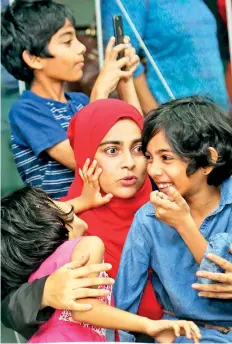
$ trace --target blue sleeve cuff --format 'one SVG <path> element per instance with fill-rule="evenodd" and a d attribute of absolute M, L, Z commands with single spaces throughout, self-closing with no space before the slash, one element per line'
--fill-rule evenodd
<path fill-rule="evenodd" d="M 212 253 L 218 256 L 227 260 L 231 260 L 231 254 L 229 253 L 231 242 L 229 235 L 226 233 L 218 233 L 218 234 L 214 236 L 210 239 L 205 253 L 201 263 L 200 266 L 199 271 L 203 271 L 202 270 L 210 272 L 214 272 L 218 273 L 224 272 L 218 265 L 213 262 L 212 262 L 205 256 L 209 253 Z M 198 277 L 198 283 L 207 284 L 215 283 L 215 281 L 210 280 L 210 279 Z"/>

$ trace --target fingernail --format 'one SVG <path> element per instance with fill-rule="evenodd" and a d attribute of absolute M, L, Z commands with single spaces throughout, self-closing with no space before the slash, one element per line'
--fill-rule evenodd
<path fill-rule="evenodd" d="M 111 278 L 110 277 L 110 281 L 113 285 L 115 282 L 115 280 Z"/>
<path fill-rule="evenodd" d="M 107 263 L 106 266 L 109 270 L 110 269 L 112 268 L 112 265 Z"/>
<path fill-rule="evenodd" d="M 202 295 L 201 291 L 200 293 L 199 291 L 198 296 L 201 297 Z"/>
<path fill-rule="evenodd" d="M 192 283 L 192 288 L 195 288 L 199 287 L 199 284 L 195 283 L 193 285 Z"/>
<path fill-rule="evenodd" d="M 203 275 L 204 274 L 200 271 L 197 271 L 196 274 L 198 277 L 202 277 Z"/>
<path fill-rule="evenodd" d="M 209 253 L 205 256 L 208 258 L 212 258 L 214 256 L 210 253 Z"/>

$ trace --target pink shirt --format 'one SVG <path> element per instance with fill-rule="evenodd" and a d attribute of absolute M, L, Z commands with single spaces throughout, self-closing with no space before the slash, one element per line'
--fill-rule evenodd
<path fill-rule="evenodd" d="M 71 311 L 67 310 L 56 310 L 48 321 L 40 326 L 38 331 L 31 337 L 28 343 L 41 343 L 64 342 L 106 342 L 106 336 L 105 338 L 106 329 L 97 327 L 84 323 L 79 322 L 72 320 Z M 55 252 L 46 259 L 34 273 L 30 275 L 29 282 L 30 282 L 50 274 L 67 263 L 71 262 L 71 258 L 74 248 L 81 239 L 80 237 L 78 239 L 67 241 L 57 248 Z M 101 297 L 100 299 L 110 305 L 112 305 L 112 286 L 102 286 L 99 288 L 109 289 L 111 292 L 107 297 Z M 104 272 L 102 275 L 107 276 Z"/>

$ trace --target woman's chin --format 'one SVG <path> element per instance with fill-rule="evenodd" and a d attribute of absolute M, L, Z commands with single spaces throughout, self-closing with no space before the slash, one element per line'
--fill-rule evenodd
<path fill-rule="evenodd" d="M 138 191 L 137 189 L 133 188 L 122 188 L 119 190 L 117 190 L 114 194 L 115 197 L 123 199 L 128 199 L 134 197 Z"/>

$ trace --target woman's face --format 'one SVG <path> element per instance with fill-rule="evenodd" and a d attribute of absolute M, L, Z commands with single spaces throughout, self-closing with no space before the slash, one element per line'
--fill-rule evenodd
<path fill-rule="evenodd" d="M 133 120 L 127 119 L 122 119 L 117 122 L 108 132 L 101 142 L 94 157 L 98 161 L 98 166 L 102 168 L 102 172 L 100 178 L 101 189 L 106 193 L 112 193 L 114 196 L 125 199 L 133 197 L 141 188 L 143 185 L 147 174 L 146 171 L 147 164 L 141 149 L 141 131 L 138 125 Z"/>

